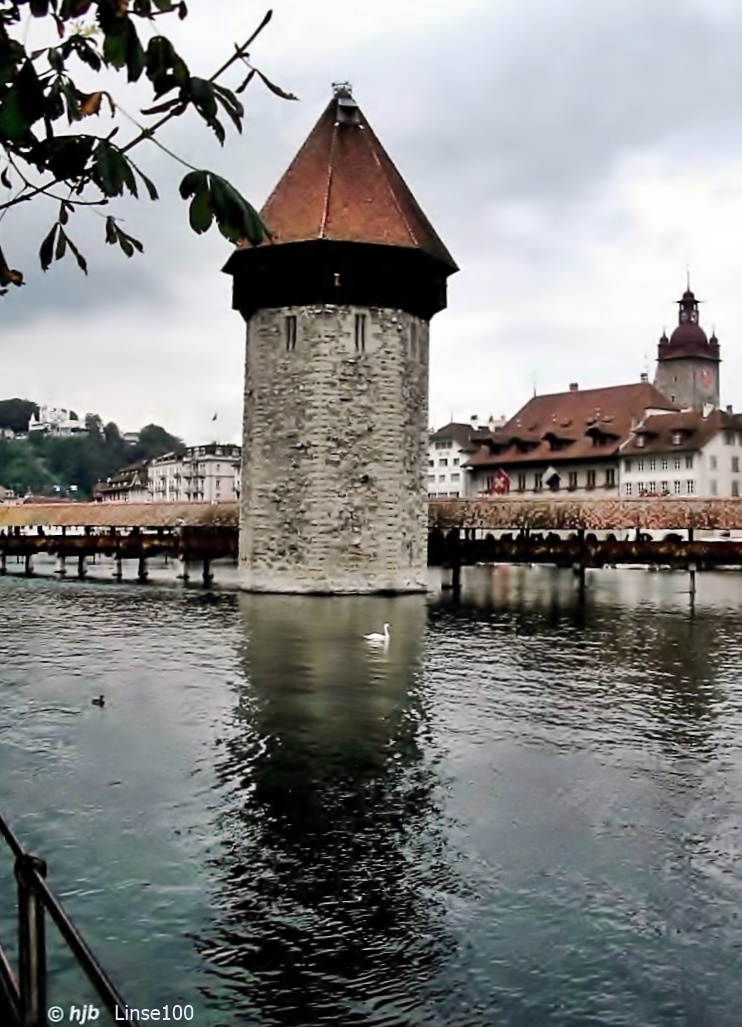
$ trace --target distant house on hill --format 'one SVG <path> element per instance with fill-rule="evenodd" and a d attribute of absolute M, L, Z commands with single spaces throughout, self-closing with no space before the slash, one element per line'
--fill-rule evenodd
<path fill-rule="evenodd" d="M 84 423 L 80 421 L 76 414 L 63 408 L 57 408 L 49 406 L 40 406 L 38 416 L 33 416 L 29 423 L 29 434 L 44 434 L 60 436 L 67 436 L 87 431 Z"/>

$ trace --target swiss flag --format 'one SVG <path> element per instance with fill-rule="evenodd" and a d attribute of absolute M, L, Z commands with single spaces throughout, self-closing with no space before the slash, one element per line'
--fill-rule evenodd
<path fill-rule="evenodd" d="M 490 480 L 488 490 L 489 494 L 501 494 L 508 493 L 510 489 L 511 480 L 507 473 L 502 468 L 498 468 Z"/>

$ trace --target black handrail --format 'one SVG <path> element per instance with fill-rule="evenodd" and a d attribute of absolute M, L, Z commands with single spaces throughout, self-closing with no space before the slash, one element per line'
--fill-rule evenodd
<path fill-rule="evenodd" d="M 0 833 L 15 858 L 15 874 L 18 887 L 18 975 L 14 973 L 6 954 L 0 944 L 0 990 L 19 1027 L 47 1027 L 46 993 L 47 973 L 44 923 L 47 914 L 95 990 L 103 1005 L 114 1019 L 127 1009 L 127 1005 L 91 951 L 47 882 L 45 862 L 26 851 L 4 817 L 0 813 Z M 139 1020 L 130 1014 L 127 1022 L 137 1024 Z"/>

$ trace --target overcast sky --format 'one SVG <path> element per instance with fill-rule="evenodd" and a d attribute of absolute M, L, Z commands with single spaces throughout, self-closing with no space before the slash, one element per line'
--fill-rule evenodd
<path fill-rule="evenodd" d="M 450 281 L 448 309 L 432 321 L 431 424 L 513 413 L 534 392 L 562 391 L 572 380 L 589 387 L 635 381 L 644 369 L 653 374 L 658 336 L 675 324 L 688 266 L 706 330 L 715 325 L 722 349 L 722 402 L 742 406 L 742 11 L 733 0 L 331 0 L 275 0 L 274 18 L 253 49 L 254 62 L 301 101 L 283 102 L 254 82 L 243 96 L 248 111 L 244 135 L 230 134 L 224 150 L 195 119 L 171 122 L 161 140 L 191 163 L 223 173 L 259 208 L 329 100 L 332 80 L 350 80 L 362 109 L 461 268 Z M 230 279 L 219 272 L 231 249 L 216 231 L 197 238 L 187 226 L 187 208 L 175 191 L 183 170 L 150 144 L 135 159 L 163 185 L 161 202 L 125 205 L 126 229 L 145 243 L 145 254 L 129 260 L 102 243 L 103 222 L 91 212 L 76 215 L 69 232 L 90 259 L 87 279 L 69 261 L 42 275 L 35 253 L 54 212 L 35 208 L 10 213 L 2 223 L 2 243 L 11 264 L 24 270 L 29 284 L 0 301 L 3 358 L 0 397 L 17 396 L 99 414 L 129 431 L 155 420 L 189 442 L 240 440 L 244 323 L 230 308 Z M 268 7 L 248 0 L 190 0 L 188 20 L 166 22 L 194 73 L 209 74 L 252 29 Z M 134 114 L 138 104 L 120 82 L 114 95 Z"/>

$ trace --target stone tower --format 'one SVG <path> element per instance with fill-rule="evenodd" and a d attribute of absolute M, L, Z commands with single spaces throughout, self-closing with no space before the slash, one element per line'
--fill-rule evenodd
<path fill-rule="evenodd" d="M 655 382 L 655 386 L 672 402 L 683 408 L 702 409 L 705 404 L 711 404 L 718 409 L 720 401 L 720 368 L 719 341 L 714 333 L 709 339 L 699 323 L 699 304 L 689 285 L 679 302 L 679 322 L 669 339 L 664 332 L 659 341 Z"/>
<path fill-rule="evenodd" d="M 246 590 L 295 593 L 357 593 L 422 591 L 426 589 L 429 320 L 446 305 L 446 278 L 458 269 L 368 123 L 347 85 L 338 85 L 329 104 L 261 211 L 273 240 L 257 247 L 238 247 L 223 270 L 233 276 L 233 305 L 247 321 L 246 369 L 240 531 L 240 581 Z"/>

